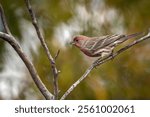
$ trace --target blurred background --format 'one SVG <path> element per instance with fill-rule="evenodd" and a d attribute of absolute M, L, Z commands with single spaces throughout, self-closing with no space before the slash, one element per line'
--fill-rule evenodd
<path fill-rule="evenodd" d="M 108 34 L 129 34 L 143 31 L 147 31 L 150 26 L 150 0 L 43 0 L 32 0 L 32 5 L 36 13 L 41 30 L 43 33 L 53 56 L 56 54 L 58 49 L 60 49 L 60 55 L 56 61 L 58 69 L 62 72 L 59 75 L 59 87 L 60 91 L 59 96 L 60 98 L 64 93 L 85 71 L 92 63 L 93 59 L 84 55 L 76 48 L 68 44 L 74 36 L 80 34 L 90 36 L 100 36 Z M 147 40 L 131 48 L 123 53 L 113 60 L 108 62 L 93 70 L 88 76 L 66 99 L 98 99 L 150 99 L 150 53 L 150 40 Z M 49 62 L 41 46 L 31 22 L 31 20 L 24 2 L 24 0 L 20 0 L 16 2 L 9 0 L 0 0 L 0 2 L 3 6 L 8 23 L 12 33 L 20 43 L 23 49 L 33 62 L 42 80 L 48 89 L 53 93 L 53 78 Z M 34 84 L 24 64 L 10 45 L 0 39 L 0 99 L 44 99 Z M 0 22 L 0 30 L 3 31 L 3 27 Z M 127 43 L 121 45 L 121 47 L 129 43 L 128 41 Z"/>

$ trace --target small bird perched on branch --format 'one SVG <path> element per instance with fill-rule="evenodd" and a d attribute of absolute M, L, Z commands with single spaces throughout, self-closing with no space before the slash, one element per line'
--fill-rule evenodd
<path fill-rule="evenodd" d="M 127 35 L 116 35 L 118 34 L 113 35 L 109 35 L 98 37 L 89 37 L 81 35 L 74 37 L 72 42 L 70 43 L 72 44 L 79 48 L 82 52 L 88 56 L 93 57 L 102 57 L 107 56 L 113 53 L 114 48 L 118 45 L 131 38 L 133 38 L 137 36 L 142 33 L 133 33 L 135 34 Z"/>

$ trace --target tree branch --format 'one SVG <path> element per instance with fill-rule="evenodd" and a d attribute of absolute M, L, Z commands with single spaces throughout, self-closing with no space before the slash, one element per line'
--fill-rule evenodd
<path fill-rule="evenodd" d="M 23 51 L 19 44 L 13 36 L 12 36 L 7 24 L 4 13 L 2 6 L 0 6 L 0 9 L 1 17 L 3 21 L 2 23 L 3 23 L 6 33 L 0 32 L 0 39 L 2 39 L 10 44 L 15 50 L 23 61 L 26 66 L 27 67 L 29 72 L 30 72 L 32 78 L 38 88 L 45 98 L 46 99 L 54 99 L 54 97 L 48 90 L 45 86 L 40 79 L 39 75 L 38 75 L 36 70 L 33 64 L 32 63 Z"/>
<path fill-rule="evenodd" d="M 4 13 L 4 11 L 1 4 L 0 5 L 0 13 L 2 21 L 2 23 L 4 28 L 4 32 L 8 33 L 6 34 L 11 34 L 11 33 L 8 27 Z"/>
<path fill-rule="evenodd" d="M 38 76 L 37 72 L 32 63 L 27 57 L 25 53 L 24 53 L 22 49 L 14 37 L 8 34 L 1 32 L 0 33 L 0 39 L 4 39 L 3 40 L 8 42 L 15 50 L 23 61 L 31 75 L 33 80 L 38 88 L 45 98 L 46 99 L 51 99 L 55 98 L 53 96 L 47 89 L 40 79 L 39 74 Z"/>
<path fill-rule="evenodd" d="M 115 57 L 116 57 L 123 52 L 135 45 L 141 42 L 150 38 L 150 30 L 146 36 L 142 37 L 139 39 L 134 41 L 126 46 L 122 48 L 110 55 L 104 58 L 100 59 L 100 58 L 93 62 L 93 63 L 85 72 L 74 84 L 70 86 L 70 87 L 64 94 L 61 98 L 61 100 L 63 100 L 77 87 L 81 82 L 82 81 L 84 80 L 93 69 L 94 68 L 101 65 L 102 64 L 106 63 L 107 62 Z"/>
<path fill-rule="evenodd" d="M 53 76 L 54 80 L 53 78 L 54 84 L 54 93 L 55 99 L 58 99 L 58 90 L 59 92 L 58 85 L 58 69 L 57 71 L 55 60 L 52 56 L 49 49 L 48 48 L 48 47 L 41 32 L 39 28 L 35 14 L 33 10 L 32 11 L 32 7 L 29 0 L 25 0 L 26 5 L 32 20 L 33 25 L 35 28 L 37 34 L 42 46 L 44 49 L 49 60 L 51 64 L 51 67 L 53 72 Z"/>

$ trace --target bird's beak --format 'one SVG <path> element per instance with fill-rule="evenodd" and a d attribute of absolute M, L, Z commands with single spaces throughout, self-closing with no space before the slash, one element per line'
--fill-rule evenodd
<path fill-rule="evenodd" d="M 73 45 L 76 43 L 72 41 L 71 40 L 70 44 Z"/>

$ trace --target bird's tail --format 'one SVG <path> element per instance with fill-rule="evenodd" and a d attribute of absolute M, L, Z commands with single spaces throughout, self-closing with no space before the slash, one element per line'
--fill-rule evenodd
<path fill-rule="evenodd" d="M 133 38 L 142 34 L 144 34 L 142 32 L 138 32 L 138 33 L 131 34 L 126 36 L 124 34 L 124 37 L 120 38 L 119 38 L 114 42 L 116 43 L 113 43 L 109 46 L 116 46 L 126 41 L 131 38 Z"/>
<path fill-rule="evenodd" d="M 142 34 L 143 34 L 143 32 L 139 32 L 137 33 L 131 34 L 126 36 L 126 38 L 125 36 L 126 40 L 132 38 L 133 38 Z"/>
<path fill-rule="evenodd" d="M 124 42 L 124 41 L 128 41 L 127 40 L 138 36 L 142 34 L 143 34 L 143 32 L 139 32 L 137 33 L 131 34 L 119 39 L 117 40 L 119 40 L 117 44 L 117 45 Z M 119 43 L 119 41 L 120 41 L 120 42 Z"/>

